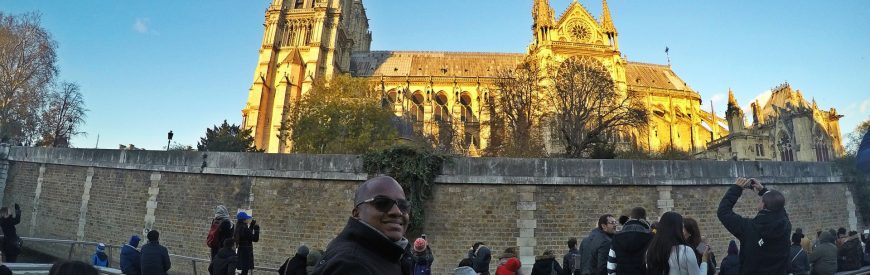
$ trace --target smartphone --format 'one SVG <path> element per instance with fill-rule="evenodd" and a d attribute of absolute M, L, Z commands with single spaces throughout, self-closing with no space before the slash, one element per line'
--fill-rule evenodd
<path fill-rule="evenodd" d="M 870 234 L 870 230 L 864 230 L 864 232 L 862 233 L 866 234 Z"/>

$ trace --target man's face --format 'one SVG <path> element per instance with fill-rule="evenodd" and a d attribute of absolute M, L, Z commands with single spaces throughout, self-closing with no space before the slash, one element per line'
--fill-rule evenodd
<path fill-rule="evenodd" d="M 358 205 L 353 211 L 354 217 L 363 221 L 381 232 L 393 241 L 397 241 L 403 238 L 409 219 L 409 213 L 401 211 L 396 201 L 405 201 L 405 196 L 401 187 L 394 181 L 369 182 L 368 191 L 363 200 L 370 201 Z"/>
<path fill-rule="evenodd" d="M 609 234 L 614 234 L 616 231 L 617 225 L 618 223 L 616 219 L 612 217 L 607 217 L 608 221 L 607 224 L 601 225 L 603 231 L 604 231 Z"/>

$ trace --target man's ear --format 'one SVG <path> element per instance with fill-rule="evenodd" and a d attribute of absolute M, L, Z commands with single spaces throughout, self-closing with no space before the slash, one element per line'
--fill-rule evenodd
<path fill-rule="evenodd" d="M 357 207 L 352 210 L 352 217 L 358 219 L 359 219 L 359 208 Z"/>

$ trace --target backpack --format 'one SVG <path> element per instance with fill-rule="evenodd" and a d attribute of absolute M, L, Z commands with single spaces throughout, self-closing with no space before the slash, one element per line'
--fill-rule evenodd
<path fill-rule="evenodd" d="M 580 257 L 580 254 L 576 253 L 569 253 L 568 257 L 566 257 L 565 262 L 563 268 L 563 275 L 573 275 L 576 268 L 576 262 L 578 262 Z"/>
<path fill-rule="evenodd" d="M 213 248 L 220 248 L 222 245 L 222 241 L 219 237 L 220 233 L 220 226 L 222 222 L 223 221 L 214 221 L 211 225 L 207 238 L 206 243 L 208 247 Z"/>

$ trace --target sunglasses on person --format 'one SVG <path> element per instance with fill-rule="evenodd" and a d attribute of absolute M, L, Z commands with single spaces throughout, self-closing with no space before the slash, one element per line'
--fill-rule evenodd
<path fill-rule="evenodd" d="M 357 204 L 355 207 L 359 207 L 360 205 L 368 203 L 369 204 L 379 211 L 386 213 L 390 211 L 395 204 L 401 212 L 405 214 L 409 213 L 410 209 L 410 202 L 406 200 L 402 199 L 396 200 L 386 197 L 382 196 L 376 196 L 376 197 L 365 200 Z"/>

